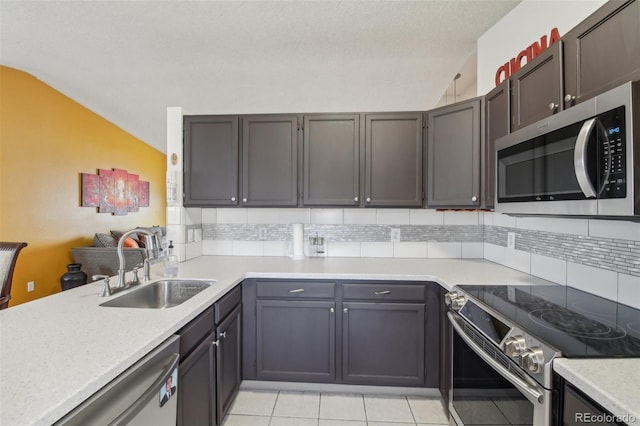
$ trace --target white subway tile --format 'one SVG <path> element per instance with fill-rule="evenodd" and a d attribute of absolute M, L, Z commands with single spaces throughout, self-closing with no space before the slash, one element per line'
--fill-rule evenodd
<path fill-rule="evenodd" d="M 516 227 L 522 229 L 535 230 L 547 232 L 568 234 L 577 235 L 588 235 L 588 220 L 584 219 L 564 218 L 529 217 L 518 217 L 516 220 Z"/>
<path fill-rule="evenodd" d="M 193 259 L 199 257 L 203 254 L 202 251 L 202 241 L 198 241 L 200 242 L 195 242 L 187 244 L 186 247 L 186 259 L 188 260 Z"/>
<path fill-rule="evenodd" d="M 490 213 L 492 220 L 491 224 L 495 226 L 506 227 L 516 227 L 516 217 L 510 216 L 505 214 L 495 213 Z"/>
<path fill-rule="evenodd" d="M 344 209 L 344 224 L 356 224 L 360 225 L 371 224 L 377 224 L 377 213 L 376 209 Z"/>
<path fill-rule="evenodd" d="M 531 253 L 519 250 L 511 249 L 506 248 L 505 253 L 505 261 L 504 265 L 513 269 L 515 269 L 526 273 L 530 273 L 531 269 Z"/>
<path fill-rule="evenodd" d="M 311 224 L 343 224 L 343 209 L 311 209 Z"/>
<path fill-rule="evenodd" d="M 427 242 L 401 242 L 399 243 L 394 243 L 394 257 L 399 258 L 427 258 Z"/>
<path fill-rule="evenodd" d="M 194 242 L 195 240 L 195 229 L 193 228 L 188 228 L 187 231 L 187 237 L 186 242 L 189 243 Z"/>
<path fill-rule="evenodd" d="M 558 284 L 566 285 L 567 281 L 567 263 L 566 261 L 532 253 L 531 256 L 531 274 L 538 277 L 551 281 Z"/>
<path fill-rule="evenodd" d="M 247 208 L 217 208 L 217 223 L 234 224 L 247 224 L 248 220 L 248 215 Z"/>
<path fill-rule="evenodd" d="M 279 223 L 279 209 L 273 208 L 256 208 L 252 209 L 248 209 L 247 222 L 249 224 L 275 224 Z"/>
<path fill-rule="evenodd" d="M 177 225 L 184 224 L 185 222 L 183 214 L 185 209 L 183 207 L 175 206 L 168 206 L 166 209 L 166 225 Z"/>
<path fill-rule="evenodd" d="M 233 241 L 229 240 L 202 240 L 202 255 L 233 255 Z"/>
<path fill-rule="evenodd" d="M 186 243 L 186 225 L 167 225 L 166 230 L 166 237 L 167 241 L 173 241 L 174 244 L 182 244 Z"/>
<path fill-rule="evenodd" d="M 393 243 L 389 242 L 361 242 L 361 257 L 394 257 L 394 247 Z"/>
<path fill-rule="evenodd" d="M 328 256 L 333 257 L 360 257 L 360 242 L 336 242 L 330 241 L 328 244 Z"/>
<path fill-rule="evenodd" d="M 618 273 L 611 271 L 592 267 L 571 262 L 567 262 L 567 285 L 611 300 L 617 300 L 618 286 Z"/>
<path fill-rule="evenodd" d="M 376 223 L 378 224 L 397 225 L 410 224 L 410 213 L 408 209 L 377 209 L 377 216 Z"/>
<path fill-rule="evenodd" d="M 202 209 L 200 208 L 186 208 L 185 210 L 186 224 L 189 225 L 198 225 L 202 224 Z"/>
<path fill-rule="evenodd" d="M 474 211 L 444 211 L 444 225 L 478 225 L 479 222 L 478 217 L 478 212 Z"/>
<path fill-rule="evenodd" d="M 265 256 L 289 256 L 286 248 L 286 243 L 283 241 L 264 241 L 263 250 Z"/>
<path fill-rule="evenodd" d="M 461 247 L 461 258 L 484 258 L 484 243 L 480 242 L 462 242 Z"/>
<path fill-rule="evenodd" d="M 504 265 L 505 261 L 506 253 L 506 247 L 489 243 L 484 243 L 484 257 L 485 259 L 499 264 Z"/>
<path fill-rule="evenodd" d="M 206 208 L 202 209 L 202 223 L 205 224 L 212 224 L 217 223 L 217 209 L 215 208 Z"/>
<path fill-rule="evenodd" d="M 233 256 L 263 256 L 263 249 L 264 245 L 262 241 L 233 241 Z"/>
<path fill-rule="evenodd" d="M 187 260 L 186 253 L 186 244 L 174 243 L 174 247 L 173 252 L 178 258 L 178 262 L 183 262 Z"/>
<path fill-rule="evenodd" d="M 598 237 L 619 239 L 628 240 L 640 241 L 640 223 L 623 221 L 595 220 L 589 220 L 589 235 L 593 237 Z"/>
<path fill-rule="evenodd" d="M 444 212 L 431 209 L 410 209 L 410 225 L 444 225 Z"/>
<path fill-rule="evenodd" d="M 618 273 L 618 302 L 635 308 L 640 309 L 640 277 Z"/>
<path fill-rule="evenodd" d="M 194 238 L 195 238 L 195 242 L 199 242 L 202 241 L 202 228 L 196 228 Z"/>
<path fill-rule="evenodd" d="M 300 223 L 307 224 L 311 224 L 311 209 L 305 208 L 301 209 L 291 208 L 281 208 L 279 215 L 279 223 L 284 224 Z"/>
<path fill-rule="evenodd" d="M 461 258 L 461 242 L 428 242 L 428 258 Z"/>

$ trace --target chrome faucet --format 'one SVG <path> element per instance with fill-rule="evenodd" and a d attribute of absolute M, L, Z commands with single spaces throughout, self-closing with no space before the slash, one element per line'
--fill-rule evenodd
<path fill-rule="evenodd" d="M 136 278 L 132 283 L 126 283 L 125 272 L 125 268 L 124 253 L 123 251 L 124 247 L 124 243 L 127 237 L 135 233 L 144 233 L 153 237 L 154 237 L 154 234 L 146 230 L 137 228 L 126 232 L 122 235 L 118 243 L 117 248 L 117 253 L 119 262 L 118 277 L 118 281 L 115 287 L 121 289 L 126 287 L 130 284 L 137 284 L 138 282 Z M 148 259 L 154 251 L 149 248 L 147 250 L 148 255 L 146 260 L 145 258 L 145 268 L 144 270 L 145 274 L 144 279 L 147 280 L 149 279 L 149 274 Z"/>

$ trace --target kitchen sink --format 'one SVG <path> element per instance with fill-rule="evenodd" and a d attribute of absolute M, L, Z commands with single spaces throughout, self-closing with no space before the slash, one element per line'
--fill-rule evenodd
<path fill-rule="evenodd" d="M 154 309 L 162 309 L 169 308 L 180 305 L 195 295 L 215 284 L 215 280 L 194 280 L 172 279 L 162 279 L 134 290 L 118 297 L 103 303 L 99 306 L 110 307 L 143 308 Z"/>

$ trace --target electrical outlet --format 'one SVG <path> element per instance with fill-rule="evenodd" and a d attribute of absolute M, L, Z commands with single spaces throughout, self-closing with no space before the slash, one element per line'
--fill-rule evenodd
<path fill-rule="evenodd" d="M 508 232 L 507 241 L 507 247 L 511 249 L 515 249 L 515 247 L 516 237 L 515 232 Z"/>
<path fill-rule="evenodd" d="M 259 239 L 262 240 L 266 240 L 267 238 L 267 229 L 264 227 L 260 227 L 259 230 Z"/>
<path fill-rule="evenodd" d="M 35 282 L 33 281 L 29 281 L 27 284 L 27 291 L 30 292 L 34 291 L 35 289 Z"/>
<path fill-rule="evenodd" d="M 392 228 L 391 231 L 391 242 L 395 243 L 399 243 L 400 241 L 401 236 L 400 231 L 402 231 L 398 228 Z"/>

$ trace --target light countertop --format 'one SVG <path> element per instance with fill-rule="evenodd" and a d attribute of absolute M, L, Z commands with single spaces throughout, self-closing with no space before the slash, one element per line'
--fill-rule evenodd
<path fill-rule="evenodd" d="M 179 277 L 215 279 L 216 284 L 178 306 L 163 310 L 99 307 L 100 303 L 120 295 L 99 298 L 102 282 L 94 283 L 0 311 L 0 425 L 7 426 L 35 424 L 44 425 L 52 424 L 113 379 L 186 324 L 245 278 L 313 278 L 435 281 L 447 289 L 459 284 L 549 284 L 543 280 L 485 260 L 468 259 L 426 259 L 335 258 L 294 260 L 281 257 L 243 257 L 204 256 L 179 264 Z M 596 394 L 596 400 L 617 415 L 616 407 L 626 411 L 629 399 L 638 408 L 640 404 L 619 387 L 601 396 L 614 402 L 609 404 L 598 399 L 601 394 Z M 574 360 L 563 360 L 562 365 L 596 388 L 601 385 L 597 379 L 592 382 L 588 368 L 573 369 Z M 160 279 L 161 264 L 152 267 L 152 278 Z M 629 363 L 636 373 L 640 370 L 640 360 L 632 359 Z M 622 381 L 630 375 L 618 372 Z"/>

